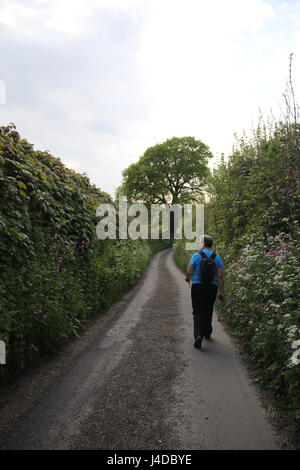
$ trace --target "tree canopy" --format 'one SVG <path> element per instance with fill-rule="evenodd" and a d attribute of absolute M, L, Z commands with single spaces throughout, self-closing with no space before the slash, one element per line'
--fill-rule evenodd
<path fill-rule="evenodd" d="M 212 156 L 208 146 L 193 137 L 173 137 L 160 144 L 148 148 L 138 162 L 131 165 L 123 171 L 123 182 L 117 194 L 126 196 L 129 200 L 141 202 L 147 204 L 164 204 L 187 203 L 199 200 L 203 192 L 206 181 L 209 174 L 208 161 Z"/>

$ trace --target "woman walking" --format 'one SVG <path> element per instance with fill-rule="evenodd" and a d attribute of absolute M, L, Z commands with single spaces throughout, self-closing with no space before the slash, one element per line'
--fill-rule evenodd
<path fill-rule="evenodd" d="M 213 241 L 210 236 L 204 235 L 201 240 L 201 249 L 192 255 L 188 267 L 186 275 L 186 282 L 192 281 L 191 295 L 194 321 L 194 333 L 195 341 L 194 346 L 200 350 L 203 338 L 210 340 L 212 332 L 212 323 L 213 309 L 217 294 L 218 288 L 220 288 L 220 294 L 219 298 L 224 299 L 224 282 L 222 274 L 222 269 L 224 264 L 220 256 L 212 251 Z"/>

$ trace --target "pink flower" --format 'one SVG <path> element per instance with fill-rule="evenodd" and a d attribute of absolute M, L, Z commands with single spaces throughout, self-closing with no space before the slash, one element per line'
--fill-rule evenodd
<path fill-rule="evenodd" d="M 38 310 L 37 308 L 34 312 L 33 310 L 33 314 L 37 315 L 41 313 L 42 313 L 42 309 L 40 307 Z"/>

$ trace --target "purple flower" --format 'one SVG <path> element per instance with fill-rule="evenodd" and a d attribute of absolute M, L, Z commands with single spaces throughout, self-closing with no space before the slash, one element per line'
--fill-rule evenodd
<path fill-rule="evenodd" d="M 42 309 L 40 308 L 36 309 L 34 312 L 33 310 L 33 314 L 37 315 L 41 313 L 42 313 Z"/>

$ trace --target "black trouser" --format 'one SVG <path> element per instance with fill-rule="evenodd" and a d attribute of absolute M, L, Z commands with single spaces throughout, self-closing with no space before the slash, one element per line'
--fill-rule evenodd
<path fill-rule="evenodd" d="M 193 313 L 194 323 L 194 332 L 195 340 L 199 335 L 202 339 L 205 336 L 210 336 L 212 332 L 212 323 L 213 309 L 214 303 L 216 299 L 217 294 L 218 286 L 212 284 L 208 285 L 198 284 L 192 284 L 191 292 Z"/>

